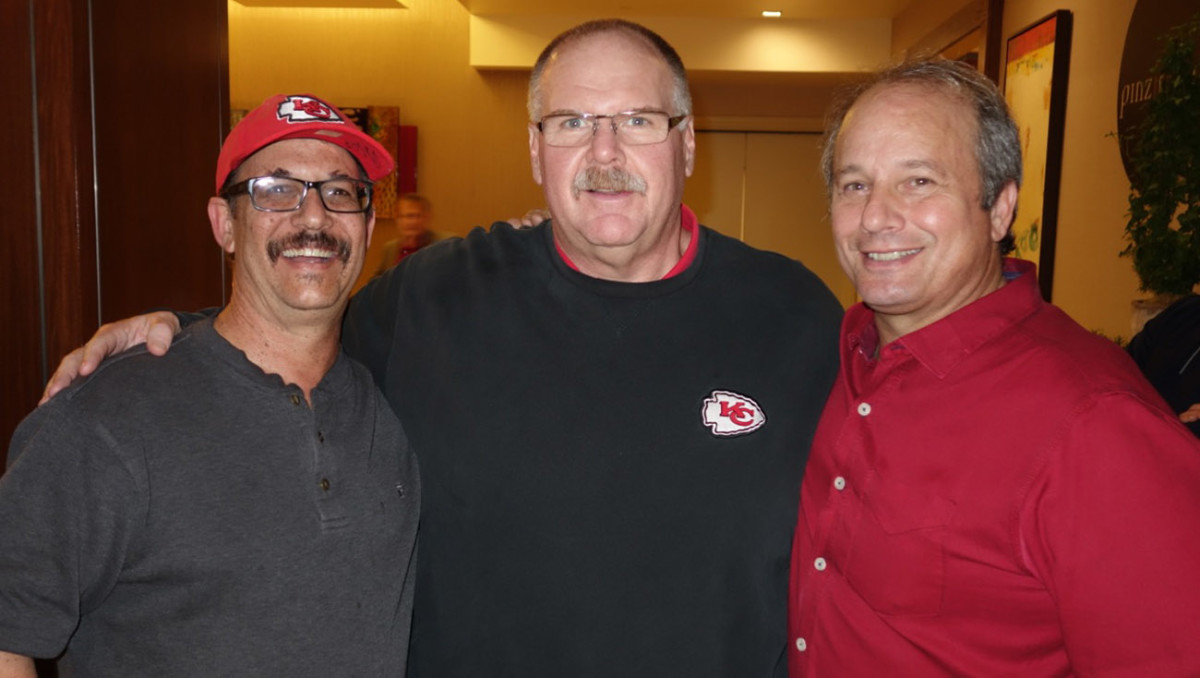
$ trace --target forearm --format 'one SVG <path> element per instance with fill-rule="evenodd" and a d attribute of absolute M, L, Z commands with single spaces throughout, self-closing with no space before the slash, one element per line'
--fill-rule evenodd
<path fill-rule="evenodd" d="M 30 657 L 0 651 L 0 678 L 36 678 L 36 673 L 33 661 Z"/>

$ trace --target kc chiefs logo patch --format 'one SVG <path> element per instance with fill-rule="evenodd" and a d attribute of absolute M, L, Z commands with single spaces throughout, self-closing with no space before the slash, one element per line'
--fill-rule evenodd
<path fill-rule="evenodd" d="M 766 418 L 761 408 L 750 398 L 728 391 L 715 390 L 703 403 L 701 413 L 703 422 L 716 436 L 734 436 L 751 432 L 765 425 Z"/>
<path fill-rule="evenodd" d="M 329 123 L 341 123 L 345 121 L 335 112 L 333 108 L 321 101 L 312 97 L 295 95 L 288 97 L 280 103 L 277 109 L 277 118 L 292 123 L 317 121 Z"/>

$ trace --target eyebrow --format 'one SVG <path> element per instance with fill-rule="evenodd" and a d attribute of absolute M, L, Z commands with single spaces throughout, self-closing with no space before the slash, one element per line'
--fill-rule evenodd
<path fill-rule="evenodd" d="M 290 171 L 281 167 L 278 167 L 265 176 L 288 178 L 293 178 L 294 176 Z M 328 178 L 332 179 L 339 178 L 357 178 L 341 170 L 333 170 Z"/>
<path fill-rule="evenodd" d="M 587 113 L 572 109 L 558 109 L 544 115 L 543 117 L 548 117 L 564 115 L 579 116 L 604 116 L 608 117 L 613 115 L 624 114 L 647 113 L 654 113 L 667 114 L 667 111 L 654 107 L 636 107 L 618 111 L 613 113 L 603 114 Z"/>
<path fill-rule="evenodd" d="M 926 169 L 939 174 L 944 174 L 945 172 L 940 164 L 930 160 L 918 159 L 910 159 L 899 164 L 901 168 L 910 170 L 917 169 Z M 850 164 L 843 167 L 836 169 L 834 173 L 834 178 L 841 178 L 849 174 L 862 173 L 865 171 L 860 165 L 854 164 Z"/>

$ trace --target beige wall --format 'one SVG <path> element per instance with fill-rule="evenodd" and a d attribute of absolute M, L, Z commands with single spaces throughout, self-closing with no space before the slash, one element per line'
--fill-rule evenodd
<path fill-rule="evenodd" d="M 401 123 L 418 127 L 418 187 L 433 203 L 436 229 L 463 234 L 474 225 L 487 225 L 497 218 L 518 215 L 543 201 L 529 171 L 524 106 L 526 76 L 517 72 L 481 73 L 468 65 L 467 13 L 456 0 L 412 0 L 407 10 L 362 10 L 251 8 L 229 1 L 231 106 L 249 109 L 274 93 L 313 92 L 341 106 L 392 105 L 400 107 Z"/>
<path fill-rule="evenodd" d="M 888 59 L 891 41 L 891 21 L 879 18 L 807 20 L 781 18 L 766 21 L 746 11 L 746 18 L 639 16 L 635 19 L 667 38 L 690 69 L 737 72 L 838 72 L 863 70 Z M 612 16 L 611 9 L 589 8 L 590 14 L 516 15 L 473 17 L 470 22 L 471 64 L 483 67 L 530 67 L 546 44 L 556 35 L 585 20 Z M 918 6 L 930 3 L 963 3 L 969 0 L 917 0 Z"/>
<path fill-rule="evenodd" d="M 1081 324 L 1110 336 L 1130 337 L 1130 300 L 1143 296 L 1129 260 L 1120 256 L 1129 189 L 1116 140 L 1106 135 L 1116 131 L 1117 85 L 1125 34 L 1136 0 L 1006 0 L 1003 33 L 1006 37 L 1060 8 L 1073 12 L 1074 24 L 1065 128 L 1053 300 Z"/>

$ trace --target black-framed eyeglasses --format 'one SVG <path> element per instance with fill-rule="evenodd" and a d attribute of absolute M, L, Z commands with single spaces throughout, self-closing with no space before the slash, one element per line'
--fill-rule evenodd
<path fill-rule="evenodd" d="M 591 142 L 602 119 L 608 119 L 614 133 L 621 142 L 631 145 L 643 145 L 656 144 L 665 141 L 670 131 L 685 119 L 687 115 L 672 116 L 662 111 L 628 111 L 612 114 L 602 115 L 586 113 L 570 113 L 547 115 L 535 124 L 549 146 L 570 147 L 581 146 Z"/>
<path fill-rule="evenodd" d="M 325 209 L 331 212 L 344 213 L 365 213 L 371 206 L 373 182 L 350 178 L 335 178 L 322 181 L 307 181 L 290 177 L 274 176 L 252 177 L 232 185 L 224 193 L 226 198 L 242 194 L 249 194 L 252 206 L 257 210 L 267 212 L 284 212 L 297 210 L 301 207 L 310 188 L 316 188 Z"/>

